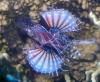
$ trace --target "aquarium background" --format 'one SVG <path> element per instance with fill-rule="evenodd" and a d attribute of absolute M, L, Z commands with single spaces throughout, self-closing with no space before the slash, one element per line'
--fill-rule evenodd
<path fill-rule="evenodd" d="M 99 76 L 100 70 L 100 0 L 0 0 L 0 82 L 100 82 L 100 74 Z M 32 43 L 28 37 L 26 36 L 21 35 L 21 33 L 14 22 L 14 18 L 15 19 L 21 16 L 26 17 L 30 17 L 34 22 L 38 22 L 40 19 L 39 13 L 42 11 L 46 11 L 49 9 L 53 9 L 56 8 L 60 9 L 62 8 L 66 10 L 67 10 L 77 17 L 83 23 L 79 26 L 82 28 L 85 28 L 77 35 L 73 33 L 72 36 L 82 39 L 96 38 L 96 43 L 94 44 L 84 45 L 79 45 L 76 47 L 80 52 L 82 54 L 81 59 L 75 60 L 72 61 L 67 64 L 70 65 L 70 69 L 67 71 L 62 72 L 58 75 L 60 76 L 52 76 L 41 74 L 39 74 L 32 70 L 30 66 L 28 65 L 26 60 L 26 56 L 23 51 L 23 48 L 32 46 Z M 88 72 L 89 76 L 87 74 Z M 93 77 L 97 76 L 96 77 L 96 78 Z M 92 15 L 91 13 L 92 11 Z"/>

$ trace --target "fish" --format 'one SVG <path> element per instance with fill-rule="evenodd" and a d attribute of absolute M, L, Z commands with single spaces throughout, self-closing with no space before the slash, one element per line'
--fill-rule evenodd
<path fill-rule="evenodd" d="M 58 10 L 54 9 L 56 10 L 52 10 L 45 12 L 40 13 L 41 17 L 42 16 L 50 29 L 48 31 L 47 27 L 43 26 L 39 24 L 37 24 L 31 27 L 32 34 L 33 38 L 37 38 L 36 40 L 40 42 L 40 48 L 37 48 L 33 50 L 28 50 L 27 57 L 28 62 L 33 69 L 38 72 L 48 74 L 54 74 L 56 71 L 56 75 L 58 75 L 58 71 L 61 67 L 61 66 L 63 63 L 63 58 L 62 60 L 63 53 L 67 50 L 73 49 L 72 48 L 73 46 L 72 42 L 67 42 L 72 40 L 63 34 L 66 32 L 78 31 L 76 30 L 78 30 L 77 25 L 77 19 L 76 19 L 69 13 L 70 12 L 66 10 L 66 11 L 62 9 L 56 9 Z M 73 19 L 73 24 L 72 22 Z"/>
<path fill-rule="evenodd" d="M 94 39 L 84 40 L 76 40 L 75 38 L 71 38 L 71 36 L 70 35 L 66 35 L 66 32 L 77 32 L 82 29 L 79 26 L 80 23 L 81 25 L 81 22 L 79 22 L 78 18 L 77 18 L 71 14 L 68 10 L 60 9 L 50 9 L 52 10 L 45 11 L 40 13 L 40 21 L 42 22 L 36 23 L 32 22 L 31 19 L 21 19 L 16 23 L 18 26 L 22 26 L 22 30 L 31 38 L 38 47 L 33 48 L 29 48 L 25 50 L 27 51 L 26 59 L 30 67 L 37 72 L 42 74 L 57 75 L 58 77 L 59 73 L 58 75 L 59 70 L 62 70 L 65 59 L 64 61 L 65 57 L 67 61 L 70 62 L 70 59 L 76 59 L 80 57 L 82 54 L 74 47 L 77 45 L 96 43 Z M 67 66 L 66 64 L 66 68 L 69 68 L 68 64 Z M 34 44 L 33 46 L 35 46 Z M 71 58 L 69 59 L 67 58 Z"/>

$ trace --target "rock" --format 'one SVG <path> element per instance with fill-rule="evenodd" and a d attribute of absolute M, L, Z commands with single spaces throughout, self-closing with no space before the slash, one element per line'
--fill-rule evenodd
<path fill-rule="evenodd" d="M 6 1 L 1 1 L 0 4 L 0 11 L 7 11 L 9 9 L 8 5 L 10 4 Z"/>
<path fill-rule="evenodd" d="M 79 44 L 78 49 L 80 49 L 80 50 L 81 55 L 82 53 L 81 58 L 88 58 L 92 55 L 91 54 L 95 53 L 95 52 L 97 49 L 97 45 L 80 45 Z"/>
<path fill-rule="evenodd" d="M 35 5 L 33 5 L 30 9 L 30 10 L 34 10 L 34 11 L 38 9 L 39 8 Z"/>
<path fill-rule="evenodd" d="M 2 25 L 7 25 L 7 21 L 5 19 L 3 22 L 2 20 Z"/>
<path fill-rule="evenodd" d="M 64 74 L 64 75 L 66 82 L 71 82 L 70 77 L 68 74 Z"/>
<path fill-rule="evenodd" d="M 37 75 L 35 79 L 36 82 L 53 82 L 53 80 L 42 75 Z"/>
<path fill-rule="evenodd" d="M 100 30 L 99 30 L 94 33 L 94 37 L 95 37 L 98 44 L 100 44 Z"/>
<path fill-rule="evenodd" d="M 9 60 L 9 55 L 8 54 L 4 52 L 5 53 L 0 53 L 0 59 L 6 58 L 5 59 Z"/>
<path fill-rule="evenodd" d="M 47 1 L 46 4 L 49 5 L 52 3 L 49 1 Z"/>
<path fill-rule="evenodd" d="M 39 0 L 34 0 L 34 4 L 39 5 L 41 1 Z"/>
<path fill-rule="evenodd" d="M 20 5 L 14 5 L 14 9 L 16 10 L 20 8 Z"/>
<path fill-rule="evenodd" d="M 88 12 L 84 11 L 81 16 L 85 18 L 89 17 L 88 16 Z"/>
<path fill-rule="evenodd" d="M 45 4 L 43 4 L 41 8 L 41 11 L 46 11 L 47 9 L 47 5 Z"/>
<path fill-rule="evenodd" d="M 96 7 L 96 11 L 99 12 L 100 12 L 100 7 L 98 7 L 100 6 Z"/>
<path fill-rule="evenodd" d="M 32 17 L 32 19 L 37 19 L 39 16 L 37 11 L 30 11 L 29 14 L 30 17 Z"/>
<path fill-rule="evenodd" d="M 78 3 L 81 4 L 82 2 L 82 0 L 78 0 Z"/>
<path fill-rule="evenodd" d="M 88 1 L 87 0 L 83 0 L 82 4 L 82 8 L 85 9 L 89 8 L 88 7 Z"/>

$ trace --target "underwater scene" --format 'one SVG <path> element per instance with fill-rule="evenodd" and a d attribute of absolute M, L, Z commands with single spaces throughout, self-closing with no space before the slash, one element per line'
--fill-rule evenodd
<path fill-rule="evenodd" d="M 0 82 L 100 82 L 100 0 L 0 0 Z"/>

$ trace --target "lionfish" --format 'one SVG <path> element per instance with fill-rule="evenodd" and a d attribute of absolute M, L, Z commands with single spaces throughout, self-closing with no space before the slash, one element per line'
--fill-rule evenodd
<path fill-rule="evenodd" d="M 76 57 L 81 56 L 80 52 L 74 48 L 76 44 L 77 45 L 82 44 L 95 43 L 95 41 L 94 39 L 84 40 L 76 40 L 71 37 L 72 36 L 65 34 L 68 33 L 73 32 L 77 32 L 81 30 L 82 29 L 78 27 L 80 23 L 78 19 L 67 10 L 61 9 L 54 9 L 46 11 L 40 13 L 40 17 L 41 17 L 40 23 L 36 24 L 38 23 L 31 22 L 33 21 L 29 18 L 19 18 L 15 21 L 17 25 L 17 26 L 21 27 L 22 30 L 27 33 L 27 34 L 35 43 L 32 48 L 28 49 L 25 50 L 27 51 L 26 54 L 27 54 L 26 58 L 28 62 L 32 69 L 36 71 L 37 72 L 44 74 L 50 74 L 54 75 L 54 74 L 58 75 L 59 70 L 62 70 L 62 65 L 64 65 L 64 56 L 70 56 L 68 57 L 74 58 L 78 58 Z M 66 52 L 71 52 L 68 54 L 66 54 Z M 65 52 L 65 55 L 64 54 Z M 68 58 L 67 59 L 68 61 Z"/>

